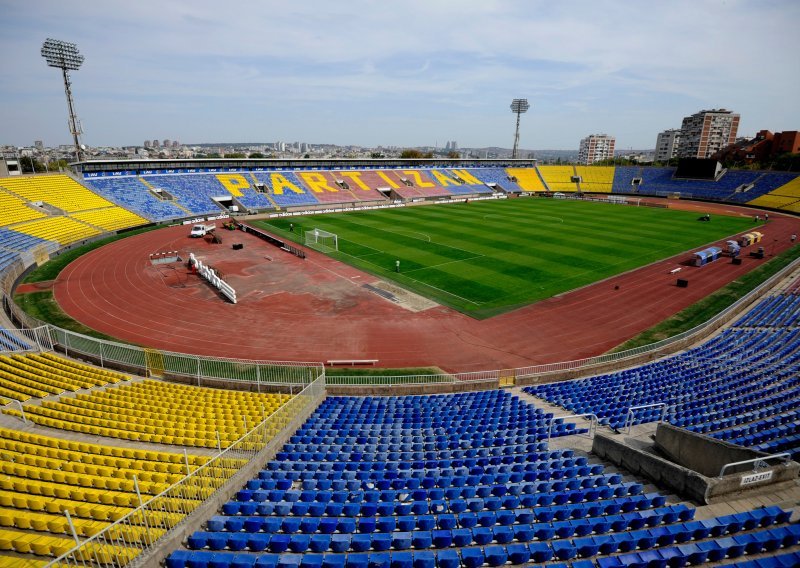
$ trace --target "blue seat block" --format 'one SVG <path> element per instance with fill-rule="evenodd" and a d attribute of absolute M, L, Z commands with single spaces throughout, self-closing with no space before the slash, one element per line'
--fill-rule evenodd
<path fill-rule="evenodd" d="M 342 554 L 337 554 L 327 553 L 323 555 L 323 559 L 322 568 L 344 568 L 346 560 L 346 556 Z"/>
<path fill-rule="evenodd" d="M 451 546 L 453 542 L 453 534 L 451 530 L 434 530 L 431 532 L 432 538 L 432 543 L 434 548 L 447 548 Z"/>
<path fill-rule="evenodd" d="M 278 559 L 277 568 L 299 568 L 302 562 L 302 555 L 298 554 L 281 554 Z"/>
<path fill-rule="evenodd" d="M 504 564 L 508 561 L 508 556 L 505 547 L 496 545 L 491 545 L 484 548 L 485 561 L 490 566 L 499 566 Z"/>
<path fill-rule="evenodd" d="M 438 568 L 459 568 L 461 561 L 458 552 L 454 550 L 440 550 L 437 554 L 437 564 Z"/>
<path fill-rule="evenodd" d="M 385 551 L 390 549 L 392 542 L 392 535 L 388 533 L 377 533 L 372 535 L 372 549 L 376 551 Z"/>
<path fill-rule="evenodd" d="M 165 560 L 165 564 L 166 568 L 184 568 L 187 562 L 190 555 L 190 551 L 178 550 L 171 553 Z"/>
<path fill-rule="evenodd" d="M 391 562 L 391 557 L 389 553 L 385 552 L 374 552 L 369 554 L 369 568 L 390 568 Z"/>
<path fill-rule="evenodd" d="M 195 532 L 189 536 L 187 540 L 187 544 L 189 548 L 195 550 L 199 550 L 204 549 L 207 545 L 208 537 L 208 533 L 204 532 Z"/>
<path fill-rule="evenodd" d="M 510 562 L 515 565 L 522 564 L 529 562 L 531 558 L 531 550 L 526 544 L 508 544 L 506 549 Z"/>
<path fill-rule="evenodd" d="M 257 559 L 257 556 L 251 554 L 245 553 L 238 554 L 234 554 L 232 559 L 229 565 L 232 568 L 253 568 Z"/>
<path fill-rule="evenodd" d="M 433 552 L 429 551 L 417 551 L 413 553 L 413 568 L 436 568 L 436 557 Z"/>
<path fill-rule="evenodd" d="M 278 556 L 274 554 L 263 554 L 256 557 L 255 568 L 276 568 L 278 561 Z"/>
<path fill-rule="evenodd" d="M 208 566 L 213 557 L 213 553 L 205 551 L 192 551 L 189 556 L 187 560 L 186 564 L 188 568 L 208 568 Z"/>
<path fill-rule="evenodd" d="M 406 550 L 411 548 L 412 544 L 412 533 L 407 531 L 397 532 L 392 534 L 392 541 L 391 545 L 393 550 Z"/>
<path fill-rule="evenodd" d="M 355 553 L 346 555 L 346 568 L 368 568 L 369 562 L 369 555 L 365 553 Z"/>
<path fill-rule="evenodd" d="M 293 534 L 290 539 L 289 548 L 292 552 L 298 553 L 302 553 L 308 550 L 310 542 L 310 535 L 306 534 Z"/>
<path fill-rule="evenodd" d="M 350 543 L 350 549 L 355 552 L 365 552 L 370 550 L 372 546 L 372 535 L 366 534 L 357 533 L 352 536 Z"/>
<path fill-rule="evenodd" d="M 392 552 L 390 557 L 391 561 L 390 568 L 413 568 L 413 557 L 411 552 Z"/>
<path fill-rule="evenodd" d="M 475 527 L 472 531 L 472 538 L 474 543 L 482 546 L 492 542 L 494 537 L 491 529 L 486 527 Z"/>
<path fill-rule="evenodd" d="M 553 559 L 553 551 L 547 542 L 534 542 L 529 544 L 529 548 L 532 560 L 537 563 L 543 563 Z"/>
<path fill-rule="evenodd" d="M 553 541 L 551 544 L 554 555 L 560 560 L 569 560 L 576 557 L 577 553 L 577 549 L 573 543 L 569 541 Z"/>
<path fill-rule="evenodd" d="M 430 531 L 418 531 L 412 533 L 412 546 L 416 549 L 429 549 L 432 545 L 432 536 Z"/>
<path fill-rule="evenodd" d="M 337 553 L 340 553 L 348 551 L 350 547 L 352 536 L 351 534 L 332 534 L 331 537 L 330 550 Z"/>
<path fill-rule="evenodd" d="M 258 533 L 253 533 L 248 535 L 247 548 L 252 552 L 260 552 L 266 549 L 268 545 L 270 537 L 268 534 Z"/>
<path fill-rule="evenodd" d="M 309 548 L 312 552 L 321 553 L 327 552 L 330 547 L 332 537 L 328 534 L 313 534 L 310 539 Z"/>
<path fill-rule="evenodd" d="M 308 553 L 302 555 L 301 564 L 301 568 L 321 568 L 323 563 L 323 554 L 318 554 Z"/>
<path fill-rule="evenodd" d="M 483 550 L 480 548 L 465 548 L 461 550 L 461 566 L 464 568 L 478 568 L 483 565 L 485 560 Z"/>

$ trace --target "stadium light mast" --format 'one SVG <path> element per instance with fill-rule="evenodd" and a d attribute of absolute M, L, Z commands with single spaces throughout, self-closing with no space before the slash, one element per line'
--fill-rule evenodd
<path fill-rule="evenodd" d="M 41 54 L 46 60 L 48 66 L 58 68 L 62 70 L 69 115 L 69 126 L 74 142 L 76 159 L 80 162 L 83 154 L 79 136 L 82 132 L 80 124 L 74 110 L 74 104 L 71 89 L 71 83 L 68 71 L 77 71 L 84 61 L 84 56 L 79 53 L 76 44 L 48 38 L 43 44 Z"/>
<path fill-rule="evenodd" d="M 530 107 L 527 99 L 513 99 L 513 100 L 510 106 L 511 110 L 516 114 L 516 126 L 515 135 L 512 153 L 512 159 L 516 159 L 517 155 L 519 139 L 520 114 L 527 112 Z"/>

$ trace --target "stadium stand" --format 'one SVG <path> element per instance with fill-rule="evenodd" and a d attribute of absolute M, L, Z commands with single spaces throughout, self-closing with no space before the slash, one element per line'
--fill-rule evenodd
<path fill-rule="evenodd" d="M 39 175 L 0 179 L 0 187 L 5 189 L 31 202 L 41 201 L 67 212 L 71 212 L 106 207 L 114 205 L 102 197 L 92 192 L 66 175 L 58 174 L 54 175 Z"/>
<path fill-rule="evenodd" d="M 492 190 L 485 184 L 466 170 L 446 169 L 432 169 L 427 171 L 432 179 L 444 187 L 453 194 L 460 195 L 491 194 Z"/>
<path fill-rule="evenodd" d="M 102 391 L 96 391 L 58 400 L 43 400 L 40 405 L 28 405 L 25 409 L 29 420 L 49 427 L 109 437 L 175 445 L 214 448 L 218 447 L 217 432 L 222 449 L 235 441 L 288 400 L 288 395 L 229 391 L 173 384 L 149 380 Z M 5 409 L 6 414 L 19 415 L 16 409 Z"/>
<path fill-rule="evenodd" d="M 49 217 L 20 224 L 13 226 L 14 230 L 20 232 L 45 240 L 50 240 L 55 241 L 62 245 L 66 245 L 77 241 L 101 234 L 101 231 L 81 222 L 75 220 L 68 217 L 59 216 L 57 217 Z"/>
<path fill-rule="evenodd" d="M 385 197 L 375 189 L 360 187 L 352 176 L 345 176 L 338 172 L 326 171 L 315 171 L 313 172 L 297 172 L 297 176 L 301 181 L 306 191 L 313 194 L 319 203 L 339 203 L 363 201 L 384 201 Z"/>
<path fill-rule="evenodd" d="M 771 452 L 787 451 L 800 458 L 800 350 L 800 330 L 796 326 L 800 313 L 800 302 L 793 293 L 764 299 L 735 325 L 704 345 L 667 359 L 620 372 L 579 380 L 527 387 L 525 391 L 576 413 L 594 412 L 602 422 L 618 430 L 625 426 L 629 407 L 662 403 L 669 405 L 665 420 L 673 424 L 745 446 Z M 635 424 L 659 420 L 662 408 L 642 410 L 634 419 Z"/>
<path fill-rule="evenodd" d="M 532 168 L 507 168 L 506 170 L 509 176 L 516 180 L 517 185 L 524 191 L 534 192 L 539 191 L 547 191 L 536 169 Z"/>
<path fill-rule="evenodd" d="M 571 177 L 576 176 L 574 166 L 557 166 L 547 165 L 545 166 L 537 166 L 538 170 L 550 191 L 559 191 L 574 192 L 578 189 L 577 184 L 571 181 Z"/>
<path fill-rule="evenodd" d="M 472 175 L 485 183 L 490 183 L 497 184 L 500 188 L 508 193 L 518 193 L 523 190 L 517 183 L 511 180 L 511 175 L 503 168 L 472 168 L 467 170 Z"/>
<path fill-rule="evenodd" d="M 632 180 L 642 177 L 642 167 L 620 166 L 616 166 L 614 170 L 614 175 L 612 187 L 612 193 L 630 193 L 633 191 Z"/>
<path fill-rule="evenodd" d="M 438 197 L 450 197 L 452 193 L 440 185 L 434 182 L 426 171 L 422 170 L 417 170 L 406 169 L 402 170 L 388 170 L 381 173 L 391 180 L 395 184 L 394 191 L 400 198 L 407 199 Z"/>
<path fill-rule="evenodd" d="M 575 166 L 576 175 L 580 176 L 582 180 L 580 183 L 580 190 L 586 192 L 611 193 L 614 178 L 615 170 L 614 166 Z"/>
<path fill-rule="evenodd" d="M 28 206 L 24 200 L 5 191 L 0 190 L 0 209 L 3 213 L 0 219 L 0 226 L 5 226 L 38 218 L 44 217 L 45 214 Z"/>
<path fill-rule="evenodd" d="M 182 568 L 212 561 L 218 566 L 287 566 L 456 568 L 571 561 L 573 568 L 595 565 L 621 566 L 656 558 L 716 559 L 797 546 L 800 526 L 789 524 L 790 513 L 775 506 L 695 521 L 695 510 L 683 504 L 667 505 L 664 495 L 644 492 L 641 484 L 628 482 L 568 450 L 549 450 L 544 438 L 545 414 L 508 393 L 498 390 L 453 395 L 327 398 L 266 467 L 198 531 L 187 537 L 186 548 L 174 552 L 166 559 L 167 568 Z M 561 435 L 575 426 L 562 424 Z"/>
<path fill-rule="evenodd" d="M 782 172 L 763 172 L 744 170 L 727 170 L 716 180 L 673 179 L 675 168 L 652 167 L 616 167 L 614 175 L 613 192 L 630 193 L 632 189 L 631 181 L 639 177 L 642 181 L 638 192 L 643 194 L 662 195 L 679 192 L 685 197 L 692 197 L 741 203 L 755 204 L 756 199 L 775 190 L 797 178 L 798 174 Z"/>
<path fill-rule="evenodd" d="M 130 379 L 122 374 L 85 365 L 48 353 L 41 354 L 11 355 L 0 355 L 0 394 L 15 400 L 25 401 L 32 397 L 39 397 L 119 382 Z M 0 329 L 0 342 L 13 341 L 11 337 L 2 334 Z"/>
<path fill-rule="evenodd" d="M 15 230 L 0 228 L 0 248 L 19 252 L 29 250 L 41 245 L 50 242 L 38 237 L 19 232 Z"/>
<path fill-rule="evenodd" d="M 9 559 L 3 552 L 11 551 L 28 556 L 23 558 L 32 562 L 34 556 L 55 557 L 69 550 L 75 545 L 64 511 L 69 511 L 72 523 L 80 537 L 89 538 L 129 513 L 139 502 L 136 486 L 145 502 L 208 461 L 209 457 L 109 446 L 52 437 L 0 427 L 0 541 L 0 564 L 6 566 Z M 120 547 L 112 552 L 120 558 L 125 558 L 124 544 L 127 540 L 141 538 L 147 530 L 150 536 L 158 536 L 163 532 L 152 524 L 148 527 L 124 525 L 117 528 Z"/>
<path fill-rule="evenodd" d="M 318 199 L 303 184 L 299 179 L 294 172 L 253 172 L 251 175 L 260 183 L 265 184 L 270 199 L 279 207 L 311 206 L 320 204 Z"/>
<path fill-rule="evenodd" d="M 155 196 L 141 180 L 134 176 L 123 176 L 125 177 L 88 178 L 83 181 L 86 185 L 101 195 L 135 213 L 151 221 L 161 221 L 188 216 L 188 212 L 180 208 L 172 201 L 162 200 Z"/>
<path fill-rule="evenodd" d="M 147 224 L 148 220 L 119 206 L 112 206 L 112 207 L 70 214 L 71 217 L 80 221 L 103 229 L 107 231 L 114 231 L 135 226 Z"/>
<path fill-rule="evenodd" d="M 197 215 L 217 213 L 222 212 L 221 208 L 214 202 L 213 197 L 230 197 L 230 194 L 212 174 L 202 173 L 200 174 L 173 174 L 141 176 L 141 180 L 155 188 L 164 189 L 174 197 L 177 203 L 191 213 Z"/>
<path fill-rule="evenodd" d="M 753 200 L 748 202 L 748 205 L 780 209 L 796 213 L 800 213 L 800 176 L 796 176 L 783 185 Z"/>

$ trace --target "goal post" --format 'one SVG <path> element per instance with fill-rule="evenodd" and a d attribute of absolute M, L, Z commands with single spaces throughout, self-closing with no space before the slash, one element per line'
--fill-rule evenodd
<path fill-rule="evenodd" d="M 317 228 L 315 228 L 304 232 L 304 245 L 323 252 L 327 252 L 338 251 L 338 238 L 337 234 Z"/>

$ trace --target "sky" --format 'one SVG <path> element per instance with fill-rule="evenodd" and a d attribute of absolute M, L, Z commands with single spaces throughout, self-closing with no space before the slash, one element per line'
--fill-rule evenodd
<path fill-rule="evenodd" d="M 88 146 L 141 145 L 145 139 L 173 139 L 185 143 L 294 141 L 370 146 L 443 146 L 452 139 L 462 147 L 512 147 L 515 119 L 509 107 L 513 98 L 528 98 L 532 108 L 521 118 L 520 147 L 527 149 L 577 149 L 580 139 L 593 132 L 615 135 L 617 150 L 654 148 L 658 131 L 680 127 L 682 118 L 705 108 L 727 108 L 741 114 L 740 134 L 800 129 L 800 0 L 374 0 L 230 0 L 226 1 L 0 0 L 0 144 L 29 145 L 40 139 L 48 146 L 71 143 L 61 71 L 47 66 L 39 51 L 48 37 L 76 43 L 86 62 L 72 76 L 74 100 Z"/>

